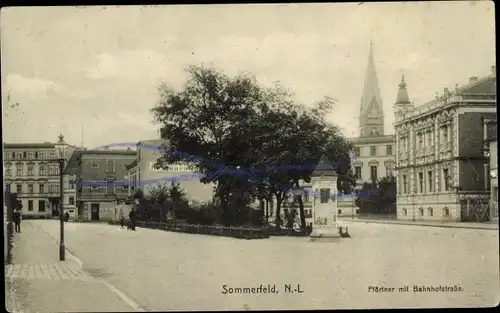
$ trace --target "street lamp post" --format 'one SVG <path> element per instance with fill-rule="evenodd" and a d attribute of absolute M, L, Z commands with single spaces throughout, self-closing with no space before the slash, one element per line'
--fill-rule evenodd
<path fill-rule="evenodd" d="M 59 253 L 59 257 L 60 261 L 65 261 L 65 255 L 64 232 L 64 210 L 63 203 L 64 199 L 63 190 L 64 190 L 63 185 L 64 158 L 65 144 L 63 140 L 63 136 L 61 134 L 59 137 L 59 141 L 56 145 L 56 147 L 58 158 L 59 166 L 60 182 L 59 187 L 60 185 L 60 202 L 59 207 L 60 229 L 60 236 Z"/>

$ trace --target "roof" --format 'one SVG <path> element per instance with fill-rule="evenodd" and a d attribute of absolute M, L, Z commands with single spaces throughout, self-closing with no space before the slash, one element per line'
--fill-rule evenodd
<path fill-rule="evenodd" d="M 380 94 L 378 81 L 376 71 L 373 53 L 373 46 L 370 42 L 370 50 L 369 55 L 368 64 L 364 86 L 361 102 L 360 113 L 362 115 L 368 111 L 372 103 L 376 103 L 375 104 L 381 115 L 383 115 L 382 99 Z"/>
<path fill-rule="evenodd" d="M 86 155 L 127 155 L 134 156 L 136 155 L 136 151 L 128 150 L 83 150 L 85 151 L 80 151 L 79 155 L 81 156 Z"/>
<path fill-rule="evenodd" d="M 352 138 L 348 138 L 346 139 L 356 145 L 357 144 L 367 144 L 386 143 L 390 143 L 394 141 L 395 139 L 394 135 L 382 135 L 384 136 L 356 137 Z"/>
<path fill-rule="evenodd" d="M 332 163 L 326 155 L 323 155 L 314 170 L 312 174 L 312 176 L 337 176 L 337 174 L 335 170 L 336 167 L 334 163 Z"/>
<path fill-rule="evenodd" d="M 33 148 L 55 148 L 55 143 L 45 142 L 43 143 L 3 143 L 4 149 L 14 149 Z"/>
<path fill-rule="evenodd" d="M 76 150 L 74 150 L 68 161 L 68 163 L 65 168 L 63 174 L 66 175 L 75 175 L 78 168 L 78 157 L 82 151 L 85 151 L 85 148 L 76 148 Z"/>
<path fill-rule="evenodd" d="M 397 96 L 396 103 L 394 104 L 411 104 L 411 103 L 409 99 L 406 87 L 407 86 L 405 81 L 404 79 L 404 75 L 402 75 L 401 81 L 399 85 L 399 90 Z"/>

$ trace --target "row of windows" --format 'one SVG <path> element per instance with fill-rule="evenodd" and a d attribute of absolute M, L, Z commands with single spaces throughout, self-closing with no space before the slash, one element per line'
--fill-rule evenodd
<path fill-rule="evenodd" d="M 47 158 L 52 159 L 56 159 L 56 155 L 55 151 L 47 152 L 47 153 L 43 151 L 25 151 L 23 152 L 5 152 L 4 155 L 4 160 L 35 160 L 33 159 L 43 160 Z"/>
<path fill-rule="evenodd" d="M 45 212 L 46 210 L 46 206 L 47 204 L 45 200 L 39 200 L 38 203 L 38 212 Z M 28 200 L 28 206 L 27 210 L 31 212 L 34 211 L 34 201 L 32 200 Z M 74 197 L 69 197 L 68 201 L 70 205 L 74 205 L 75 204 L 75 200 Z"/>
<path fill-rule="evenodd" d="M 21 194 L 25 193 L 30 194 L 43 194 L 48 192 L 49 193 L 58 193 L 60 192 L 59 183 L 39 184 L 27 183 L 29 184 L 16 184 L 16 185 L 15 189 L 17 194 Z M 11 186 L 12 185 L 9 184 L 5 185 L 5 187 L 6 191 L 11 192 Z M 27 186 L 24 188 L 22 187 Z"/>
<path fill-rule="evenodd" d="M 438 177 L 434 177 L 433 171 L 427 171 L 426 175 L 427 181 L 427 189 L 425 189 L 425 185 L 424 172 L 418 172 L 418 186 L 417 193 L 434 192 L 435 182 Z M 442 175 L 441 179 L 442 183 L 442 191 L 450 191 L 449 180 L 450 176 L 449 175 L 449 169 L 445 168 L 446 169 L 442 169 Z M 403 174 L 402 177 L 402 194 L 406 194 L 409 193 L 408 179 L 407 175 Z M 439 191 L 439 189 L 435 191 Z"/>
<path fill-rule="evenodd" d="M 386 148 L 386 155 L 389 156 L 393 155 L 393 146 L 391 145 L 387 145 Z M 370 146 L 370 156 L 377 156 L 377 146 Z M 356 157 L 360 157 L 363 156 L 362 153 L 361 147 L 355 147 L 355 153 Z"/>
<path fill-rule="evenodd" d="M 106 172 L 114 172 L 116 171 L 115 162 L 116 164 L 115 160 L 106 160 L 105 163 L 106 169 L 105 167 Z M 100 163 L 99 162 L 98 160 L 92 160 L 90 163 L 91 168 L 99 168 Z M 127 164 L 122 164 L 122 169 L 126 169 Z"/>
<path fill-rule="evenodd" d="M 370 166 L 370 180 L 377 180 L 378 178 L 378 166 Z M 355 166 L 355 176 L 356 180 L 361 180 L 363 179 L 362 174 L 362 167 L 360 166 Z M 387 166 L 386 169 L 386 176 L 392 176 L 393 174 L 393 167 L 391 166 Z"/>
<path fill-rule="evenodd" d="M 38 175 L 41 176 L 58 176 L 60 172 L 59 170 L 59 166 L 57 165 L 49 165 L 47 166 L 43 165 L 39 165 L 38 171 Z M 24 176 L 24 166 L 23 164 L 20 164 L 16 165 L 16 176 Z M 35 176 L 36 171 L 33 165 L 28 165 L 27 167 L 26 176 Z M 10 165 L 6 165 L 5 168 L 5 175 L 8 176 L 12 176 L 12 166 Z"/>
<path fill-rule="evenodd" d="M 431 216 L 430 217 L 434 216 L 434 209 L 432 208 L 428 208 L 427 211 L 427 216 Z M 420 216 L 424 216 L 425 211 L 424 210 L 421 206 L 418 210 L 419 217 Z M 444 208 L 443 211 L 443 216 L 449 216 L 450 214 L 449 210 L 448 208 Z M 403 214 L 404 216 L 408 216 L 408 212 L 407 209 L 403 209 Z"/>
<path fill-rule="evenodd" d="M 417 132 L 416 137 L 416 148 L 419 149 L 427 147 L 432 147 L 435 145 L 434 134 L 431 129 L 427 131 L 423 131 Z M 445 125 L 440 127 L 440 142 L 446 143 L 450 140 L 449 133 L 449 125 Z M 401 152 L 408 152 L 409 148 L 409 140 L 408 135 L 400 139 Z"/>

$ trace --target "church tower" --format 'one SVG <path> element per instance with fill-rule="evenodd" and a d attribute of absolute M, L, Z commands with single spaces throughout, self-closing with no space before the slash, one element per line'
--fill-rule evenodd
<path fill-rule="evenodd" d="M 362 96 L 360 110 L 360 137 L 379 136 L 384 136 L 384 115 L 383 108 L 374 61 L 373 50 L 373 44 L 370 42 L 370 48 L 367 72 Z"/>

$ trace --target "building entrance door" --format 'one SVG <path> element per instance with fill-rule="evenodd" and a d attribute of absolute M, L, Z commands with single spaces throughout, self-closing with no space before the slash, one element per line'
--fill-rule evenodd
<path fill-rule="evenodd" d="M 99 206 L 101 206 L 97 203 L 98 204 L 91 204 L 91 220 L 99 220 Z"/>

